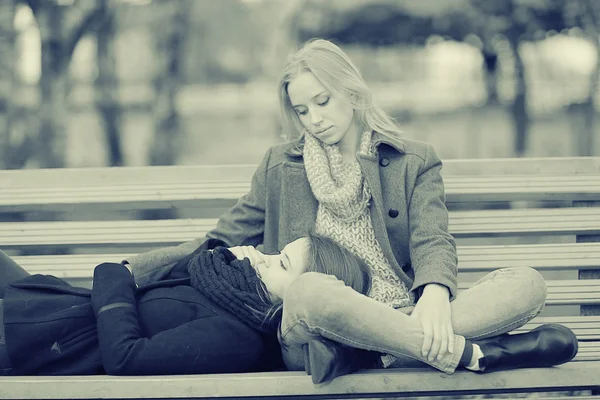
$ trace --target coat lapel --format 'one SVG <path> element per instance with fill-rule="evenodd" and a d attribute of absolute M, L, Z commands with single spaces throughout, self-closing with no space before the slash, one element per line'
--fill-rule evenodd
<path fill-rule="evenodd" d="M 378 158 L 373 156 L 366 156 L 360 155 L 358 158 L 366 183 L 371 191 L 373 204 L 371 208 L 371 217 L 374 230 L 375 236 L 382 249 L 385 256 L 390 262 L 392 266 L 398 271 L 400 268 L 393 253 L 386 228 L 385 217 L 385 212 L 383 202 L 383 195 L 381 186 L 379 173 Z"/>

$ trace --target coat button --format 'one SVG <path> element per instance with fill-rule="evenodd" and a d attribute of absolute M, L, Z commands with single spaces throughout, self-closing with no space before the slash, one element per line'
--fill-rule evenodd
<path fill-rule="evenodd" d="M 390 162 L 388 158 L 384 157 L 383 156 L 380 160 L 380 164 L 382 167 L 386 167 L 388 166 Z"/>
<path fill-rule="evenodd" d="M 388 213 L 388 214 L 391 218 L 395 218 L 399 215 L 399 211 L 395 209 L 390 209 Z"/>

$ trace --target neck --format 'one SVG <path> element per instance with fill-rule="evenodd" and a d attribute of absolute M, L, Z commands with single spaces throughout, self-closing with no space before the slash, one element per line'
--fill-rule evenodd
<path fill-rule="evenodd" d="M 357 124 L 353 124 L 344 137 L 338 144 L 342 157 L 345 162 L 352 162 L 356 158 L 356 154 L 359 148 L 362 134 L 361 128 Z"/>

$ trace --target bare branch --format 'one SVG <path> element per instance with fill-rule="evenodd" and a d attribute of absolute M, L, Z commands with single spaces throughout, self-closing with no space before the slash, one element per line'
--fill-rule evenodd
<path fill-rule="evenodd" d="M 29 7 L 32 11 L 34 15 L 37 15 L 41 6 L 41 1 L 39 0 L 27 0 L 25 1 Z"/>
<path fill-rule="evenodd" d="M 70 59 L 78 43 L 82 37 L 88 33 L 99 29 L 100 26 L 106 21 L 108 13 L 105 7 L 99 6 L 84 16 L 80 24 L 75 27 L 67 37 L 67 41 L 65 47 L 65 56 Z"/>

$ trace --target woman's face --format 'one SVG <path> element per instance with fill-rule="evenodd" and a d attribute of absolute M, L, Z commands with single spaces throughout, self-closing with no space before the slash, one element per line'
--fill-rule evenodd
<path fill-rule="evenodd" d="M 333 96 L 316 78 L 311 72 L 304 71 L 289 82 L 287 90 L 292 106 L 296 112 L 303 126 L 317 138 L 327 145 L 338 144 L 351 132 L 359 134 L 358 124 L 354 120 L 354 109 L 351 103 L 345 99 Z"/>
<path fill-rule="evenodd" d="M 309 243 L 307 238 L 300 238 L 285 246 L 280 254 L 272 255 L 262 255 L 264 262 L 259 262 L 255 267 L 258 275 L 271 295 L 277 296 L 278 298 L 283 299 L 290 284 L 299 276 L 306 271 L 308 260 L 308 250 Z"/>

